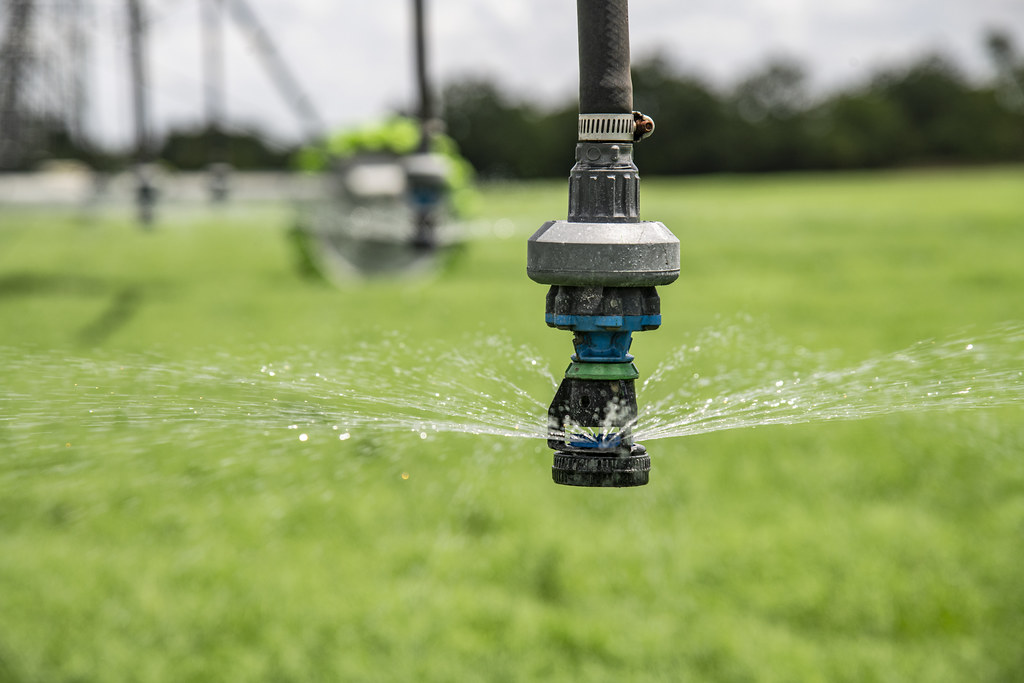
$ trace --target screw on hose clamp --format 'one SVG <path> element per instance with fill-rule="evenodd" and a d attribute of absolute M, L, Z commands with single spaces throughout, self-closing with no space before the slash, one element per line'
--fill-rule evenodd
<path fill-rule="evenodd" d="M 648 137 L 654 132 L 655 126 L 653 119 L 639 111 L 633 111 L 632 114 L 634 121 L 633 141 L 638 142 Z"/>

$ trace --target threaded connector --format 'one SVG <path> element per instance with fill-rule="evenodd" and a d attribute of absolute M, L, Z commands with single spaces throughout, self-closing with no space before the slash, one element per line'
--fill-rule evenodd
<path fill-rule="evenodd" d="M 645 485 L 649 482 L 650 458 L 641 444 L 634 444 L 626 454 L 590 454 L 577 451 L 559 451 L 554 454 L 552 470 L 552 479 L 556 484 L 585 487 L 632 487 Z"/>

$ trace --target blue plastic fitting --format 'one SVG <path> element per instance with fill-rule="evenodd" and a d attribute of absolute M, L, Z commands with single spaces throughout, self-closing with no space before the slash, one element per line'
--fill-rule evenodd
<path fill-rule="evenodd" d="M 573 343 L 576 353 L 571 357 L 574 362 L 595 363 L 619 363 L 633 361 L 633 356 L 628 353 L 632 340 L 631 336 L 633 332 L 656 328 L 661 324 L 661 314 L 647 315 L 574 315 L 547 313 L 545 318 L 548 325 L 560 329 L 571 330 L 575 332 Z"/>

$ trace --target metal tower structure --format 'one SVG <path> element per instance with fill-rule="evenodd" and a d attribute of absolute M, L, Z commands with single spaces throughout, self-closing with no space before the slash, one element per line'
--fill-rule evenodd
<path fill-rule="evenodd" d="M 0 47 L 0 171 L 16 167 L 24 154 L 22 139 L 22 115 L 24 84 L 30 60 L 29 38 L 35 6 L 32 0 L 13 0 L 9 6 L 5 29 Z"/>
<path fill-rule="evenodd" d="M 264 68 L 288 105 L 293 110 L 305 129 L 307 140 L 316 140 L 327 130 L 323 120 L 290 68 L 280 54 L 270 34 L 264 27 L 257 15 L 246 0 L 224 0 L 232 17 L 245 37 L 262 60 Z"/>
<path fill-rule="evenodd" d="M 48 137 L 55 133 L 64 133 L 74 144 L 86 145 L 85 114 L 87 104 L 86 77 L 90 14 L 84 0 L 61 0 L 39 3 L 34 0 L 11 0 L 0 7 L 0 170 L 16 170 L 29 166 L 41 156 Z"/>

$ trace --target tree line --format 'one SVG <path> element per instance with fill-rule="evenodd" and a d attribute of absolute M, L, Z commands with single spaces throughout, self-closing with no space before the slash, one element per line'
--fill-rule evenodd
<path fill-rule="evenodd" d="M 781 59 L 771 61 L 730 88 L 717 88 L 699 76 L 679 70 L 660 55 L 633 64 L 634 106 L 656 120 L 655 138 L 637 146 L 637 161 L 645 174 L 681 174 L 875 168 L 913 165 L 1024 162 L 1024 61 L 1017 57 L 1007 36 L 993 33 L 986 42 L 996 75 L 986 83 L 973 82 L 950 58 L 932 54 L 903 65 L 881 69 L 860 83 L 816 98 L 809 93 L 807 69 L 795 60 Z M 482 177 L 563 177 L 571 164 L 577 114 L 575 101 L 548 108 L 514 97 L 487 79 L 467 79 L 449 84 L 444 91 L 447 131 Z"/>
<path fill-rule="evenodd" d="M 634 106 L 655 119 L 658 128 L 653 139 L 637 146 L 636 160 L 645 174 L 749 173 L 756 172 L 872 168 L 933 164 L 1024 163 L 1024 63 L 1006 34 L 995 32 L 985 38 L 994 76 L 983 82 L 969 78 L 953 60 L 941 55 L 928 55 L 904 64 L 880 69 L 861 82 L 824 95 L 810 93 L 807 68 L 793 59 L 771 60 L 730 87 L 715 86 L 701 76 L 678 69 L 664 56 L 655 56 L 633 63 Z M 571 164 L 577 117 L 575 98 L 551 107 L 509 94 L 491 79 L 480 77 L 452 81 L 443 90 L 445 130 L 480 176 L 487 178 L 565 177 Z M 258 131 L 207 129 L 197 126 L 169 131 L 159 142 L 155 157 L 172 168 L 197 171 L 209 164 L 211 148 L 221 151 L 219 157 L 240 170 L 294 168 L 298 147 L 273 144 Z M 60 126 L 52 126 L 44 143 L 23 165 L 26 169 L 45 158 L 77 158 L 100 170 L 114 170 L 128 166 L 133 155 L 128 151 L 112 152 L 74 141 Z"/>

